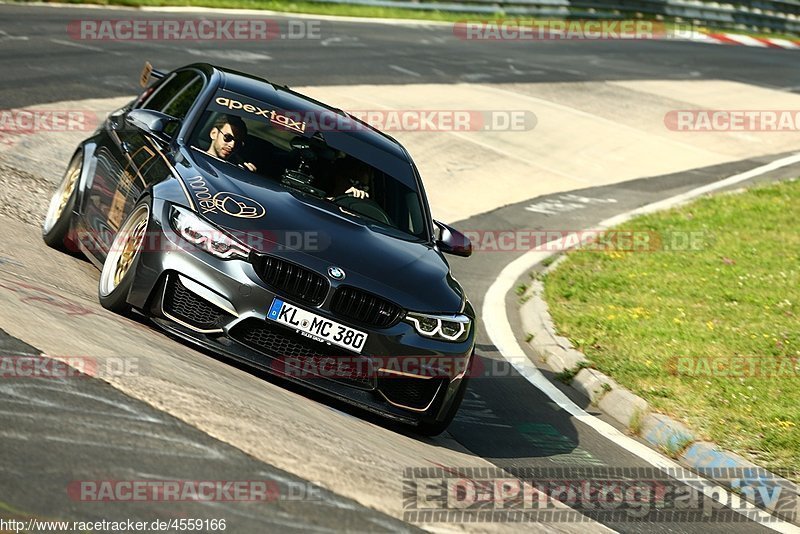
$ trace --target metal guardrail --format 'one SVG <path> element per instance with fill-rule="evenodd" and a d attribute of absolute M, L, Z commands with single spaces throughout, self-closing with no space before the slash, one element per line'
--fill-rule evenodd
<path fill-rule="evenodd" d="M 462 0 L 458 2 L 434 0 L 312 0 L 323 3 L 334 3 L 458 13 L 506 16 L 521 16 L 558 19 L 640 19 L 661 20 L 727 29 L 800 34 L 800 0 L 733 0 L 729 2 L 718 2 L 706 0 L 477 0 Z"/>

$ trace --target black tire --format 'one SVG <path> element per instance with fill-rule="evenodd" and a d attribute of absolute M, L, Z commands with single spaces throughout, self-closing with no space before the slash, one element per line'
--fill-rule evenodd
<path fill-rule="evenodd" d="M 144 199 L 136 205 L 120 227 L 109 250 L 105 260 L 98 285 L 98 298 L 101 305 L 108 310 L 122 314 L 127 314 L 132 310 L 127 300 L 134 278 L 146 232 L 149 225 L 151 207 L 148 199 Z"/>
<path fill-rule="evenodd" d="M 77 252 L 78 248 L 72 236 L 72 214 L 75 207 L 83 160 L 82 153 L 78 152 L 74 155 L 67 168 L 58 189 L 53 194 L 44 221 L 42 231 L 43 240 L 49 247 L 66 252 Z"/>

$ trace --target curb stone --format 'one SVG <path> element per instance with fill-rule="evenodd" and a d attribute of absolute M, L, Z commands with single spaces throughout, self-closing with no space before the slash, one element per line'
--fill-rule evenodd
<path fill-rule="evenodd" d="M 547 304 L 543 298 L 544 286 L 543 281 L 536 279 L 524 295 L 526 299 L 519 309 L 523 330 L 532 336 L 527 344 L 554 372 L 574 375 L 568 384 L 586 397 L 613 419 L 657 449 L 671 457 L 684 467 L 694 470 L 734 491 L 745 481 L 753 481 L 753 475 L 764 484 L 781 486 L 791 492 L 797 493 L 797 485 L 753 463 L 734 453 L 720 449 L 713 443 L 697 440 L 694 433 L 683 424 L 663 414 L 652 413 L 646 400 L 631 392 L 600 371 L 590 368 L 590 363 L 584 354 L 574 348 L 569 340 L 557 334 Z M 540 271 L 546 273 L 557 267 L 566 256 L 561 254 L 559 259 Z M 793 517 L 789 521 L 797 523 L 797 518 Z"/>
<path fill-rule="evenodd" d="M 632 393 L 626 389 L 619 387 L 607 392 L 601 397 L 597 405 L 601 410 L 623 425 L 627 428 L 635 430 L 639 427 L 643 416 L 648 413 L 649 409 L 648 403 L 642 398 Z"/>
<path fill-rule="evenodd" d="M 607 391 L 620 388 L 612 379 L 611 379 L 599 371 L 589 368 L 582 368 L 573 379 L 570 385 L 588 398 L 596 406 L 600 399 Z"/>
<path fill-rule="evenodd" d="M 683 425 L 662 414 L 648 414 L 642 423 L 641 436 L 651 444 L 674 454 L 685 449 L 687 444 L 694 442 L 695 438 L 692 432 Z"/>

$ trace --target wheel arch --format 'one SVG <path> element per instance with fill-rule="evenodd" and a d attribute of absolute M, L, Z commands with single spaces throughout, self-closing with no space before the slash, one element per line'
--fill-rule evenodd
<path fill-rule="evenodd" d="M 97 146 L 95 142 L 88 140 L 79 145 L 73 153 L 70 160 L 80 154 L 82 159 L 81 162 L 81 174 L 77 190 L 75 208 L 72 213 L 78 217 L 82 217 L 88 197 L 87 193 L 93 182 L 94 170 L 96 162 L 93 157 Z"/>

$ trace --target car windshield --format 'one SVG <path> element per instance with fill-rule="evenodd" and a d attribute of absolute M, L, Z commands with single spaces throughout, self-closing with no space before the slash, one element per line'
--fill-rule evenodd
<path fill-rule="evenodd" d="M 327 143 L 324 131 L 315 130 L 303 122 L 292 118 L 292 113 L 279 110 L 275 107 L 236 95 L 238 106 L 231 106 L 231 93 L 220 93 L 214 98 L 189 139 L 190 146 L 216 159 L 241 168 L 281 184 L 285 187 L 322 200 L 339 212 L 403 239 L 428 240 L 420 192 L 408 185 L 410 179 L 400 180 L 383 170 Z M 380 153 L 380 148 L 374 148 L 373 152 Z"/>

